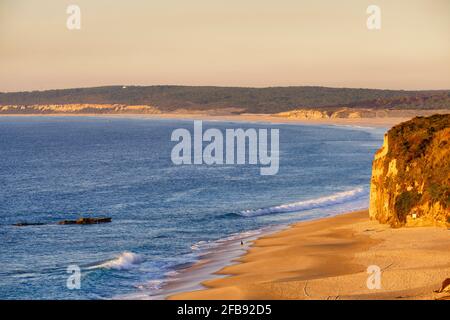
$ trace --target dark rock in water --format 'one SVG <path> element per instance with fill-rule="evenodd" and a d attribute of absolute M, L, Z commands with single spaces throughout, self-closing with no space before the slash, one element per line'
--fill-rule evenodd
<path fill-rule="evenodd" d="M 111 222 L 112 219 L 110 218 L 81 218 L 76 221 L 76 224 L 91 224 L 106 223 Z"/>
<path fill-rule="evenodd" d="M 24 222 L 20 222 L 15 224 L 12 226 L 16 226 L 20 227 L 25 226 L 35 226 L 44 225 L 44 223 L 34 223 Z"/>
<path fill-rule="evenodd" d="M 60 225 L 75 225 L 73 224 L 86 225 L 93 224 L 106 223 L 111 222 L 112 219 L 108 217 L 104 217 L 106 218 L 81 218 L 77 220 L 63 220 L 58 222 L 57 224 Z M 27 226 L 34 226 L 45 225 L 45 223 L 22 222 L 21 222 L 19 222 L 13 225 L 14 226 L 20 227 Z"/>
<path fill-rule="evenodd" d="M 76 224 L 76 220 L 64 220 L 57 223 L 60 225 L 65 225 Z"/>
<path fill-rule="evenodd" d="M 58 222 L 58 224 L 63 225 L 79 224 L 82 225 L 94 224 L 105 223 L 111 222 L 112 219 L 107 217 L 108 218 L 81 218 L 77 220 L 65 220 Z"/>

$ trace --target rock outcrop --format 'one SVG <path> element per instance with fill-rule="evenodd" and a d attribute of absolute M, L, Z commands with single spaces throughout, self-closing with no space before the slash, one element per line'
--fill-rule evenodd
<path fill-rule="evenodd" d="M 112 219 L 108 217 L 106 218 L 81 218 L 77 220 L 65 220 L 58 222 L 58 224 L 63 225 L 77 224 L 82 225 L 96 224 L 103 223 L 108 223 L 112 221 Z"/>
<path fill-rule="evenodd" d="M 99 218 L 80 218 L 76 220 L 63 220 L 56 223 L 59 225 L 88 225 L 93 224 L 108 223 L 112 221 L 112 218 L 108 217 L 103 217 Z M 12 225 L 15 226 L 20 227 L 31 226 L 37 226 L 46 225 L 46 223 L 36 222 L 19 222 Z"/>
<path fill-rule="evenodd" d="M 375 153 L 372 172 L 369 213 L 371 218 L 395 227 L 408 226 L 420 226 L 433 225 L 450 226 L 450 114 L 427 117 L 418 117 L 398 125 L 389 130 L 385 136 L 382 148 Z"/>

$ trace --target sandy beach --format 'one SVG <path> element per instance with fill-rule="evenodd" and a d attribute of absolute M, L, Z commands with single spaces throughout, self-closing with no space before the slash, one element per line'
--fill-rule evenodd
<path fill-rule="evenodd" d="M 434 227 L 410 228 L 394 229 L 369 220 L 367 211 L 360 211 L 322 219 L 297 223 L 284 230 L 264 236 L 251 243 L 247 253 L 235 260 L 234 264 L 225 267 L 215 273 L 215 278 L 201 282 L 206 289 L 170 295 L 169 299 L 323 299 L 442 299 L 449 296 L 449 292 L 438 293 L 444 280 L 450 277 L 450 242 L 449 229 Z M 381 271 L 381 288 L 369 289 L 367 283 L 369 266 L 378 266 Z M 199 265 L 193 265 L 192 274 Z M 188 269 L 184 277 L 189 277 Z"/>
<path fill-rule="evenodd" d="M 283 117 L 267 114 L 250 114 L 228 115 L 218 115 L 198 113 L 199 114 L 180 114 L 172 113 L 170 114 L 162 114 L 150 115 L 150 117 L 168 119 L 193 119 L 215 121 L 225 121 L 248 122 L 262 122 L 273 123 L 292 124 L 315 125 L 333 125 L 354 126 L 377 127 L 391 127 L 399 123 L 409 120 L 409 118 L 405 117 L 368 118 L 345 118 L 323 119 L 299 119 Z"/>
<path fill-rule="evenodd" d="M 272 123 L 287 124 L 318 125 L 332 125 L 351 126 L 374 127 L 380 127 L 389 128 L 399 123 L 409 120 L 411 117 L 389 117 L 367 118 L 344 118 L 322 119 L 300 119 L 276 116 L 271 114 L 218 114 L 203 112 L 196 112 L 194 113 L 171 113 L 149 114 L 133 114 L 129 113 L 121 114 L 110 114 L 74 113 L 22 114 L 0 114 L 0 117 L 90 117 L 120 118 L 143 119 L 162 119 L 193 120 L 216 121 Z"/>

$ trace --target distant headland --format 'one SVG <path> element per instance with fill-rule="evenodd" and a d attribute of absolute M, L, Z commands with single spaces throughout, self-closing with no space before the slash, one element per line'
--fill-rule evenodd
<path fill-rule="evenodd" d="M 349 118 L 401 117 L 432 114 L 437 110 L 450 110 L 450 90 L 422 91 L 389 90 L 373 89 L 316 87 L 310 86 L 253 88 L 237 87 L 193 86 L 165 86 L 113 86 L 37 91 L 0 93 L 0 114 L 121 114 L 200 113 L 223 115 L 256 114 L 269 114 L 287 118 L 308 119 Z"/>

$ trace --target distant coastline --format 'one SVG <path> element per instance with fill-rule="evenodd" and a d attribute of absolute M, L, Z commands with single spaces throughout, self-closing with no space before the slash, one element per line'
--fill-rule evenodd
<path fill-rule="evenodd" d="M 252 122 L 311 125 L 331 125 L 354 126 L 377 127 L 383 127 L 388 128 L 405 121 L 411 119 L 411 117 L 385 117 L 363 118 L 341 118 L 319 119 L 306 119 L 282 117 L 271 114 L 254 114 L 224 115 L 217 115 L 205 113 L 170 113 L 148 114 L 140 114 L 120 113 L 116 114 L 84 113 L 43 113 L 41 114 L 0 114 L 0 117 L 99 117 L 118 118 L 149 119 L 200 120 L 209 121 Z"/>
<path fill-rule="evenodd" d="M 152 86 L 125 86 L 113 86 L 22 92 L 0 93 L 0 116 L 8 115 L 79 116 L 102 116 L 183 119 L 195 119 L 237 121 L 255 121 L 285 123 L 361 125 L 378 126 L 391 126 L 417 116 L 429 116 L 436 113 L 450 113 L 450 90 L 418 90 L 414 91 L 353 88 L 340 88 L 309 86 L 275 87 L 257 88 L 235 87 L 156 85 Z"/>

